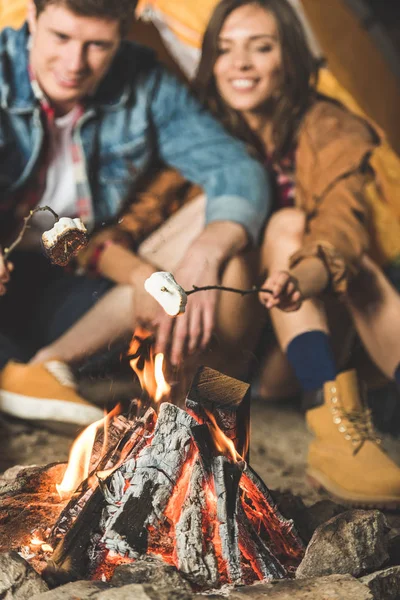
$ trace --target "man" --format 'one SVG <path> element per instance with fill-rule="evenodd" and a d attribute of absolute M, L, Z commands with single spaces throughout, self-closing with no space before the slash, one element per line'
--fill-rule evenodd
<path fill-rule="evenodd" d="M 141 322 L 156 332 L 158 350 L 169 350 L 172 363 L 179 364 L 184 354 L 198 352 L 206 347 L 214 331 L 229 344 L 235 338 L 234 327 L 221 323 L 229 317 L 236 319 L 238 335 L 247 320 L 238 318 L 238 311 L 223 308 L 216 292 L 197 294 L 184 316 L 172 323 L 143 291 L 143 282 L 157 267 L 133 252 L 129 238 L 116 227 L 112 236 L 104 240 L 102 227 L 117 217 L 130 190 L 153 156 L 178 169 L 185 177 L 202 186 L 207 195 L 206 224 L 196 237 L 187 230 L 187 244 L 177 249 L 176 277 L 183 287 L 213 285 L 236 272 L 242 283 L 246 281 L 243 259 L 238 256 L 243 248 L 256 242 L 269 208 L 269 190 L 263 168 L 248 157 L 242 145 L 228 137 L 218 124 L 203 111 L 184 87 L 159 67 L 150 52 L 123 39 L 135 5 L 131 0 L 30 0 L 28 24 L 18 31 L 5 29 L 0 36 L 1 63 L 0 68 L 0 208 L 2 212 L 0 240 L 4 247 L 14 239 L 23 219 L 35 205 L 48 205 L 61 216 L 79 216 L 93 233 L 88 264 L 96 279 L 52 267 L 40 251 L 40 235 L 53 223 L 35 216 L 18 252 L 13 253 L 14 270 L 1 306 L 1 346 L 0 409 L 14 416 L 44 421 L 53 420 L 84 425 L 102 415 L 76 393 L 66 365 L 100 348 Z M 1 278 L 3 287 L 8 277 L 6 268 Z"/>

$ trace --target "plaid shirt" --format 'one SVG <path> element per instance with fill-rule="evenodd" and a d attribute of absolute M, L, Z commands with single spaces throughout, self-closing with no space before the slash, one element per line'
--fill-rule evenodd
<path fill-rule="evenodd" d="M 278 162 L 274 162 L 268 155 L 266 158 L 266 166 L 272 175 L 275 189 L 275 197 L 274 210 L 278 210 L 285 207 L 292 207 L 295 203 L 295 151 L 291 151 L 285 158 Z"/>
<path fill-rule="evenodd" d="M 93 223 L 93 210 L 91 194 L 86 174 L 84 157 L 82 147 L 73 137 L 71 140 L 71 152 L 74 169 L 76 188 L 77 192 L 76 211 L 76 216 L 80 217 L 89 229 Z M 52 159 L 49 145 L 46 141 L 43 145 L 35 180 L 30 182 L 28 188 L 24 190 L 23 195 L 22 204 L 25 214 L 20 216 L 26 216 L 27 212 L 37 206 L 43 196 L 46 185 L 47 172 Z M 36 79 L 32 69 L 29 70 L 32 88 L 35 96 L 40 103 L 44 120 L 45 132 L 48 138 L 49 131 L 54 126 L 55 112 Z M 84 113 L 84 109 L 83 105 L 78 105 L 78 109 L 75 114 L 74 127 Z"/>

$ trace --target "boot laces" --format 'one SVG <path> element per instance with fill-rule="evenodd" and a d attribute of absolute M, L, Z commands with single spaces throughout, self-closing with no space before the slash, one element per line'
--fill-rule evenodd
<path fill-rule="evenodd" d="M 342 416 L 352 427 L 352 431 L 349 431 L 354 446 L 353 454 L 356 455 L 361 449 L 366 441 L 370 441 L 378 445 L 381 445 L 381 440 L 376 432 L 373 424 L 371 411 L 369 408 L 365 408 L 361 411 L 351 411 L 347 412 L 342 409 Z"/>
<path fill-rule="evenodd" d="M 44 364 L 47 371 L 56 378 L 56 379 L 61 385 L 75 389 L 76 387 L 76 383 L 72 373 L 70 369 L 67 364 L 57 360 L 49 361 Z"/>

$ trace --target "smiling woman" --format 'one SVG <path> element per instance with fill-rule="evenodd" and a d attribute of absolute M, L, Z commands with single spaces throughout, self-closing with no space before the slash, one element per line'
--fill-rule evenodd
<path fill-rule="evenodd" d="M 264 151 L 260 144 L 260 138 L 272 137 L 276 156 L 282 156 L 288 151 L 301 117 L 307 109 L 316 80 L 317 67 L 316 62 L 307 45 L 304 32 L 295 12 L 287 2 L 273 2 L 274 14 L 264 8 L 264 2 L 220 2 L 215 9 L 204 36 L 201 58 L 194 84 L 198 96 L 224 124 L 230 132 L 240 137 L 263 155 Z M 255 129 L 259 132 L 263 127 L 263 135 L 254 135 Z M 249 117 L 252 122 L 249 126 L 244 123 Z"/>
<path fill-rule="evenodd" d="M 244 111 L 268 110 L 268 104 L 279 91 L 282 84 L 282 56 L 278 33 L 274 17 L 258 6 L 244 6 L 242 11 L 233 12 L 225 22 L 219 37 L 218 49 L 219 57 L 215 65 L 215 75 L 219 93 L 234 109 Z"/>

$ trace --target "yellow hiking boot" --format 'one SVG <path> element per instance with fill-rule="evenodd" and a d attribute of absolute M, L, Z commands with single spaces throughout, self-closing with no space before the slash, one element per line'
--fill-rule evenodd
<path fill-rule="evenodd" d="M 355 506 L 386 508 L 394 508 L 400 506 L 400 468 L 389 457 L 380 446 L 380 441 L 374 430 L 369 409 L 364 406 L 360 396 L 357 378 L 355 371 L 349 371 L 339 375 L 335 381 L 327 382 L 324 387 L 324 405 L 308 410 L 306 416 L 309 427 L 315 436 L 309 447 L 307 474 L 313 483 L 323 488 L 340 501 Z"/>
<path fill-rule="evenodd" d="M 78 427 L 88 425 L 104 417 L 104 412 L 99 408 L 91 404 L 78 395 L 72 373 L 66 364 L 57 360 L 53 360 L 40 364 L 25 364 L 9 361 L 0 374 L 0 411 L 15 417 L 44 424 L 60 424 Z"/>

